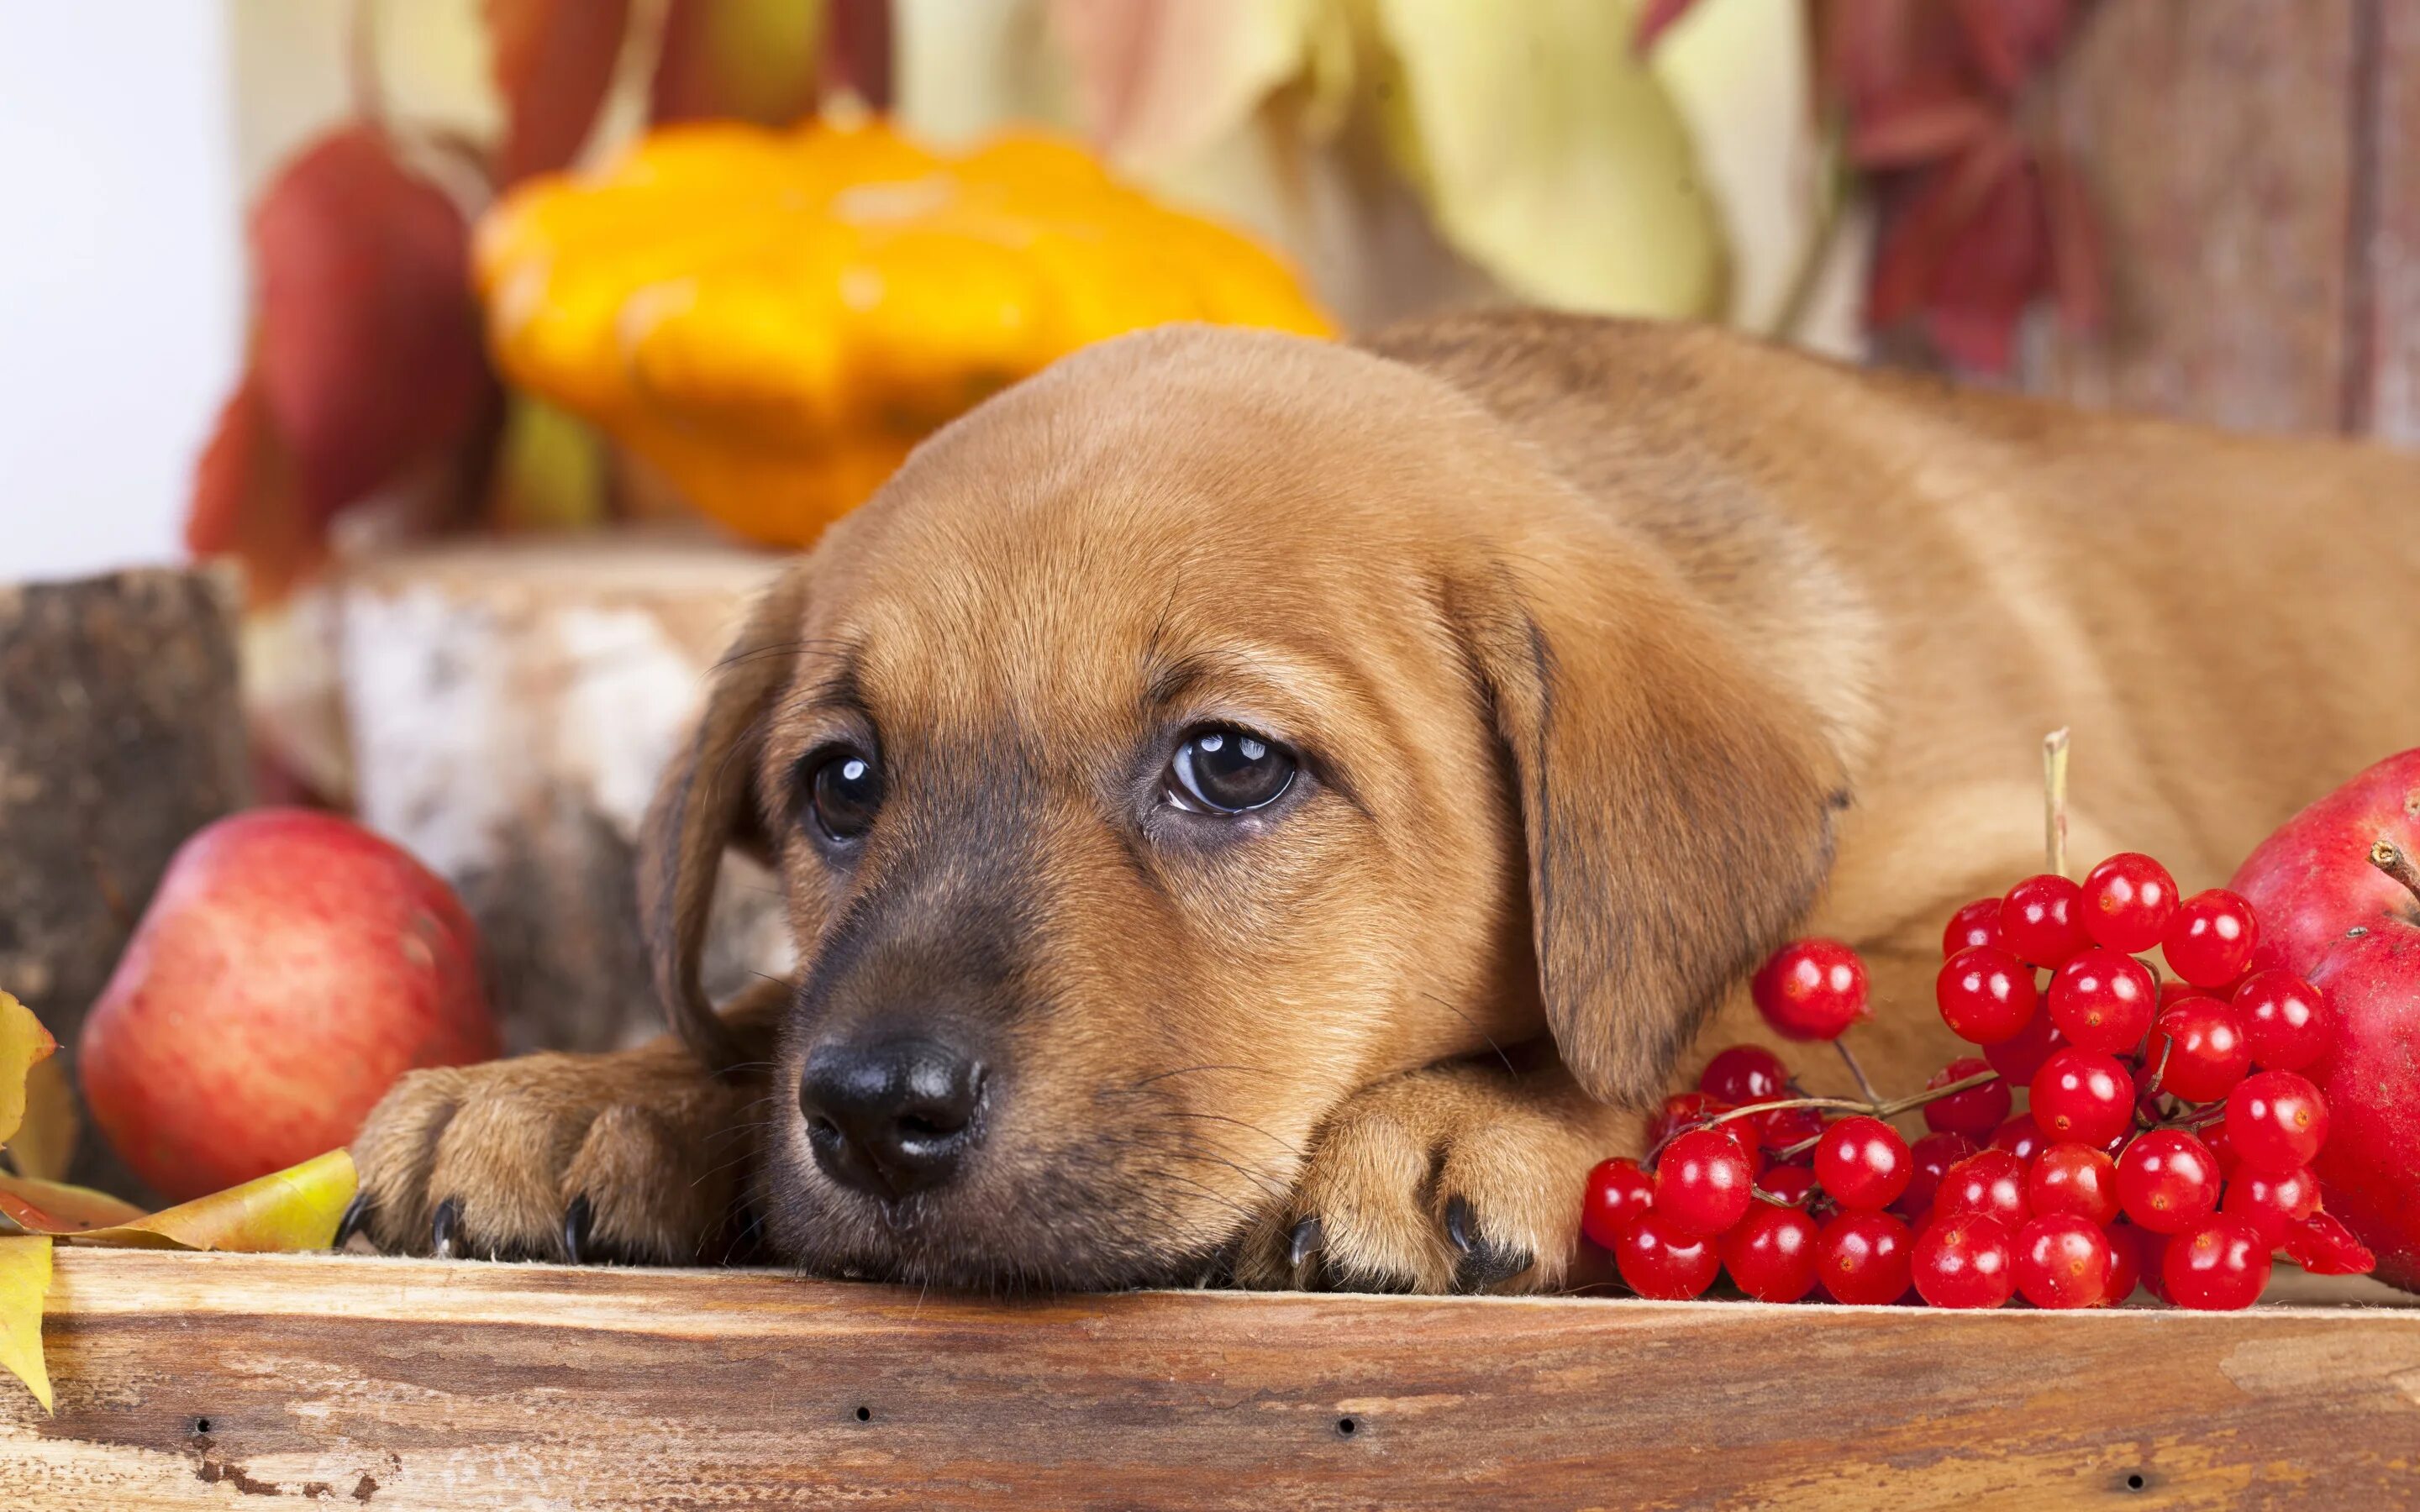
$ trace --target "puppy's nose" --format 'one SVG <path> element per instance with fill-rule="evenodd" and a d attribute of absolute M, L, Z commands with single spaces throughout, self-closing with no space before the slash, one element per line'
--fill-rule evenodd
<path fill-rule="evenodd" d="M 881 1198 L 892 1198 L 947 1181 L 982 1136 L 976 1115 L 983 1094 L 982 1066 L 950 1047 L 923 1039 L 895 1039 L 869 1043 L 827 1043 L 813 1049 L 804 1066 L 799 1095 L 810 1144 L 820 1166 L 834 1180 Z"/>

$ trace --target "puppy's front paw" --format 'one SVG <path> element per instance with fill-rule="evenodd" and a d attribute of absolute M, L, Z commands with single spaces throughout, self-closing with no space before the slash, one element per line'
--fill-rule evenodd
<path fill-rule="evenodd" d="M 502 1258 L 695 1263 L 722 1233 L 752 1144 L 746 1105 L 756 1090 L 717 1081 L 677 1047 L 666 1043 L 612 1055 L 536 1055 L 476 1066 L 419 1071 L 402 1078 L 373 1111 L 352 1145 L 361 1188 L 347 1224 L 390 1253 Z"/>
<path fill-rule="evenodd" d="M 1500 1067 L 1463 1064 L 1405 1074 L 1369 1088 L 1349 1101 L 1322 1129 L 1283 1224 L 1249 1245 L 1238 1277 L 1248 1286 L 1317 1286 L 1344 1290 L 1446 1292 L 1544 1290 L 1563 1284 L 1579 1246 L 1578 1216 L 1586 1173 L 1619 1136 L 1620 1115 L 1588 1098 L 1558 1070 L 1518 1077 Z"/>

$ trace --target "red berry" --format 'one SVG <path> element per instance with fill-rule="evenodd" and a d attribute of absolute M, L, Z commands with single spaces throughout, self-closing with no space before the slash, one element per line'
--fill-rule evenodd
<path fill-rule="evenodd" d="M 2237 1175 L 2241 1163 L 2226 1136 L 2226 1125 L 2223 1119 L 2216 1122 L 2204 1125 L 2197 1131 L 2198 1135 L 2216 1159 L 2223 1178 L 2231 1180 Z"/>
<path fill-rule="evenodd" d="M 1876 1118 L 1851 1117 L 1830 1126 L 1816 1148 L 1814 1168 L 1820 1184 L 1842 1209 L 1877 1210 L 1886 1208 L 1905 1191 L 1914 1170 L 1907 1142 L 1888 1125 Z"/>
<path fill-rule="evenodd" d="M 2047 1013 L 2037 1013 L 2014 1038 L 1983 1047 L 1983 1057 L 2011 1087 L 2028 1084 L 2049 1056 L 2068 1043 Z"/>
<path fill-rule="evenodd" d="M 2243 975 L 2259 939 L 2257 921 L 2251 905 L 2240 896 L 2225 889 L 2211 888 L 2185 900 L 2163 933 L 2163 952 L 2170 969 L 2186 981 L 2206 988 L 2226 986 Z"/>
<path fill-rule="evenodd" d="M 2031 1219 L 2017 1234 L 2012 1253 L 2015 1288 L 2038 1308 L 2061 1309 L 2098 1305 L 2112 1281 L 2112 1247 L 2101 1225 L 2072 1214 L 2056 1214 Z"/>
<path fill-rule="evenodd" d="M 2120 1211 L 2116 1163 L 2102 1150 L 2075 1144 L 2059 1144 L 2046 1149 L 2029 1170 L 2026 1191 L 2030 1211 L 2038 1216 L 2065 1216 L 2080 1218 L 2097 1227 L 2106 1227 Z"/>
<path fill-rule="evenodd" d="M 2221 1211 L 2250 1223 L 2259 1234 L 2264 1244 L 2273 1249 L 2283 1244 L 2289 1231 L 2316 1212 L 2320 1196 L 2316 1179 L 2306 1166 L 2280 1173 L 2247 1172 L 2227 1184 Z"/>
<path fill-rule="evenodd" d="M 2141 1283 L 2145 1272 L 2144 1237 L 2141 1230 L 2122 1222 L 2108 1224 L 2103 1230 L 2109 1252 L 2109 1269 L 2102 1304 L 2114 1306 L 2128 1301 Z"/>
<path fill-rule="evenodd" d="M 2227 1141 L 2244 1167 L 2278 1171 L 2308 1165 L 2325 1141 L 2329 1121 L 2328 1109 L 2317 1088 L 2300 1073 L 2283 1071 L 2265 1071 L 2247 1077 L 2228 1094 L 2225 1119 Z"/>
<path fill-rule="evenodd" d="M 1923 1216 L 1933 1206 L 1941 1181 L 1951 1166 L 1978 1152 L 1980 1148 L 1971 1136 L 1956 1133 L 1937 1133 L 1919 1137 L 1911 1147 L 1911 1178 L 1905 1189 L 1891 1209 L 1911 1220 Z"/>
<path fill-rule="evenodd" d="M 1691 1091 L 1674 1094 L 1667 1097 L 1658 1112 L 1649 1119 L 1644 1135 L 1646 1149 L 1652 1151 L 1683 1130 L 1705 1123 L 1716 1116 L 1732 1111 L 1731 1105 L 1701 1092 Z"/>
<path fill-rule="evenodd" d="M 1759 1191 L 1790 1206 L 1804 1208 L 1819 1188 L 1812 1166 L 1801 1165 L 1776 1165 L 1760 1174 L 1756 1183 Z"/>
<path fill-rule="evenodd" d="M 2149 950 L 2161 941 L 2164 930 L 2180 904 L 2174 878 L 2159 861 L 2139 853 L 2122 853 L 2104 859 L 2088 873 L 2080 887 L 2081 918 L 2086 932 L 2100 946 L 2129 954 Z"/>
<path fill-rule="evenodd" d="M 2124 1068 L 2112 1057 L 2070 1046 L 2051 1055 L 2030 1083 L 2030 1105 L 2033 1118 L 2052 1141 L 2103 1146 L 2124 1132 L 2132 1120 L 2135 1088 Z"/>
<path fill-rule="evenodd" d="M 2084 1049 L 2115 1054 L 2134 1050 L 2152 1022 L 2157 1003 L 2157 982 L 2149 971 L 2128 956 L 2103 947 L 2080 951 L 2057 968 L 2047 994 L 2047 1013 L 2070 1043 Z"/>
<path fill-rule="evenodd" d="M 1822 1228 L 1818 1243 L 1819 1277 L 1827 1294 L 1838 1303 L 1855 1305 L 1882 1305 L 1896 1303 L 1910 1287 L 1910 1232 L 1903 1221 L 1885 1213 L 1859 1211 L 1841 1213 Z"/>
<path fill-rule="evenodd" d="M 1699 1079 L 1699 1091 L 1735 1107 L 1787 1096 L 1788 1071 L 1777 1056 L 1761 1045 L 1738 1044 L 1720 1051 L 1709 1060 Z"/>
<path fill-rule="evenodd" d="M 2009 1228 L 1995 1218 L 1976 1211 L 1942 1216 L 1916 1238 L 1911 1254 L 1912 1279 L 1920 1295 L 1932 1306 L 1952 1308 L 1993 1308 L 2004 1304 L 2014 1291 L 2012 1240 Z"/>
<path fill-rule="evenodd" d="M 2335 1216 L 2319 1211 L 2289 1229 L 2282 1246 L 2288 1257 L 2312 1274 L 2366 1274 L 2375 1270 L 2376 1258 Z"/>
<path fill-rule="evenodd" d="M 2051 1144 L 2030 1114 L 2020 1114 L 2003 1122 L 1993 1134 L 1988 1143 L 1990 1148 L 2007 1151 L 2028 1163 L 2039 1157 Z"/>
<path fill-rule="evenodd" d="M 1811 1107 L 1776 1108 L 1757 1115 L 1750 1121 L 1756 1125 L 1759 1139 L 1764 1148 L 1776 1152 L 1796 1147 L 1819 1137 L 1824 1126 L 1821 1111 Z"/>
<path fill-rule="evenodd" d="M 2005 1079 L 1984 1083 L 1925 1104 L 1921 1112 L 1928 1129 L 1934 1132 L 1956 1132 L 1984 1138 L 2008 1118 L 2013 1097 Z M 1935 1072 L 1925 1085 L 1930 1091 L 1990 1071 L 1987 1061 L 1974 1057 L 1961 1057 Z"/>
<path fill-rule="evenodd" d="M 1769 1026 L 1788 1039 L 1830 1041 L 1870 1013 L 1868 976 L 1862 960 L 1846 945 L 1829 939 L 1801 939 L 1783 946 L 1757 972 L 1751 982 L 1751 996 Z"/>
<path fill-rule="evenodd" d="M 2022 960 L 2038 966 L 2056 967 L 2092 943 L 2084 927 L 2078 885 L 2060 875 L 2043 873 L 2020 882 L 2005 895 L 1999 923 L 2003 945 Z"/>
<path fill-rule="evenodd" d="M 1673 1232 L 1683 1235 L 1714 1236 L 1737 1223 L 1748 1209 L 1755 1172 L 1743 1145 L 1725 1129 L 1698 1129 L 1680 1134 L 1663 1150 L 1656 1168 L 1652 1211 L 1666 1219 Z"/>
<path fill-rule="evenodd" d="M 1586 1237 L 1607 1249 L 1615 1248 L 1623 1230 L 1652 1207 L 1653 1180 L 1634 1160 L 1617 1158 L 1602 1161 L 1590 1171 L 1586 1182 L 1581 1226 Z"/>
<path fill-rule="evenodd" d="M 2006 949 L 1987 946 L 1968 948 L 1945 963 L 1936 980 L 1936 1000 L 1945 1023 L 1962 1040 L 1986 1046 L 2009 1040 L 2020 1034 L 2036 1015 L 2037 993 L 2032 972 Z"/>
<path fill-rule="evenodd" d="M 2250 1223 L 2240 1218 L 2221 1215 L 2209 1218 L 2188 1233 L 2177 1235 L 2168 1244 L 2162 1264 L 2168 1295 L 2180 1306 L 2199 1310 L 2238 1310 L 2251 1306 L 2269 1281 L 2272 1256 Z"/>
<path fill-rule="evenodd" d="M 1623 1231 L 1614 1251 L 1621 1278 L 1642 1297 L 1677 1302 L 1699 1296 L 1713 1282 L 1720 1265 L 1716 1245 L 1711 1239 L 1681 1233 L 1663 1213 L 1650 1211 Z"/>
<path fill-rule="evenodd" d="M 1760 1202 L 1720 1242 L 1721 1261 L 1741 1289 L 1757 1300 L 1769 1303 L 1794 1303 L 1813 1289 L 1816 1278 L 1819 1227 L 1804 1211 Z"/>
<path fill-rule="evenodd" d="M 2224 1098 L 2250 1069 L 2248 1045 L 2233 1008 L 2211 996 L 2194 995 L 2180 998 L 2161 1012 L 2144 1057 L 2145 1086 L 2156 1075 L 2158 1088 L 2192 1103 L 2206 1103 Z"/>
<path fill-rule="evenodd" d="M 1946 959 L 1965 949 L 1978 946 L 2001 946 L 1998 924 L 2002 903 L 1999 898 L 1986 898 L 1965 904 L 1953 915 L 1944 932 L 1942 955 Z"/>
<path fill-rule="evenodd" d="M 2280 968 L 2255 972 L 2237 988 L 2231 1001 L 2252 1060 L 2265 1070 L 2303 1071 L 2326 1052 L 2332 1037 L 2332 1026 L 2320 990 L 2297 975 Z"/>
<path fill-rule="evenodd" d="M 2195 1136 L 2179 1130 L 2155 1129 L 2140 1135 L 2128 1146 L 2117 1162 L 2118 1192 L 2127 1217 L 2139 1227 L 2153 1232 L 2174 1235 L 2195 1227 L 2217 1210 L 2222 1182 L 2215 1158 Z"/>
<path fill-rule="evenodd" d="M 2026 1195 L 2027 1172 L 2024 1162 L 2005 1150 L 1985 1149 L 1952 1166 L 1945 1175 L 1935 1196 L 1934 1211 L 1943 1217 L 1977 1212 L 1998 1220 L 2012 1233 L 2030 1216 Z"/>

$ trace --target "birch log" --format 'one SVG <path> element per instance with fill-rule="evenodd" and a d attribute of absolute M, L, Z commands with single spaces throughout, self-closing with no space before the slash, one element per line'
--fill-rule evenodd
<path fill-rule="evenodd" d="M 662 1026 L 649 986 L 634 897 L 632 842 L 659 771 L 686 732 L 748 600 L 780 569 L 781 559 L 690 538 L 630 533 L 501 543 L 489 539 L 394 556 L 352 569 L 339 592 L 341 680 L 362 819 L 404 844 L 458 888 L 484 933 L 493 997 L 509 1051 L 606 1049 L 648 1038 Z M 774 878 L 736 857 L 725 870 L 707 969 L 709 991 L 728 992 L 755 971 L 786 969 L 787 952 Z"/>

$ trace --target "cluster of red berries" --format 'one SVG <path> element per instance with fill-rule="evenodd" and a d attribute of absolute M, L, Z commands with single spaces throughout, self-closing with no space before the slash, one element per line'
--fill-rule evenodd
<path fill-rule="evenodd" d="M 2268 1283 L 2274 1250 L 2314 1273 L 2366 1273 L 2374 1259 L 2320 1204 L 2310 1163 L 2327 1136 L 2328 1108 L 2304 1071 L 2327 1051 L 2331 1026 L 2320 992 L 2289 971 L 2253 968 L 2259 923 L 2244 899 L 2218 888 L 2180 900 L 2168 870 L 2149 856 L 2126 853 L 2102 861 L 2081 884 L 2048 872 L 1959 910 L 1947 928 L 1935 997 L 1945 1023 L 1982 1053 L 1947 1064 L 1920 1093 L 1890 1103 L 1801 1097 L 1779 1058 L 1758 1045 L 1730 1046 L 1707 1064 L 1697 1091 L 1671 1097 L 1649 1128 L 1647 1159 L 1601 1162 L 1588 1180 L 1582 1228 L 1614 1255 L 1623 1281 L 1643 1296 L 1677 1300 L 1701 1295 L 1723 1270 L 1752 1299 L 1793 1303 L 1818 1291 L 1842 1304 L 1996 1307 L 2016 1297 L 2048 1309 L 2118 1304 L 2143 1284 L 2163 1300 L 2201 1310 L 2248 1307 Z M 1785 946 L 1756 975 L 1751 994 L 1769 1025 L 1787 1038 L 1831 1041 L 1871 1012 L 1864 964 L 1838 942 L 1808 938 Z M 1887 1120 L 1918 1110 L 1928 1132 L 1911 1143 Z M 2157 948 L 2175 980 L 2164 984 L 2137 954 Z"/>

